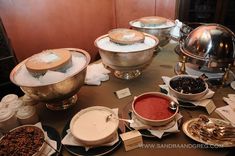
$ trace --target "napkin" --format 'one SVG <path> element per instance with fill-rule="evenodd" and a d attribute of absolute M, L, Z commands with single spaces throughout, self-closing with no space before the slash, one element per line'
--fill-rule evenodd
<path fill-rule="evenodd" d="M 188 101 L 184 100 L 183 102 L 189 102 L 195 105 L 196 106 L 204 106 L 206 102 L 207 104 L 209 100 L 209 99 L 213 97 L 214 93 L 215 92 L 210 89 L 208 89 L 208 91 L 202 98 L 197 101 Z M 174 97 L 171 95 L 169 95 L 169 83 L 171 78 L 166 76 L 162 76 L 162 80 L 164 81 L 165 85 L 159 85 L 160 88 L 165 89 L 168 93 L 168 95 L 172 97 L 174 100 L 175 101 L 178 103 L 178 100 Z"/>
<path fill-rule="evenodd" d="M 177 18 L 175 21 L 175 26 L 171 31 L 170 33 L 173 37 L 178 38 L 180 37 L 180 28 L 181 30 L 183 23 L 182 25 L 182 21 L 181 23 Z"/>
<path fill-rule="evenodd" d="M 5 108 L 5 103 L 1 102 L 0 103 L 0 109 L 3 108 Z"/>
<path fill-rule="evenodd" d="M 84 147 L 86 151 L 87 151 L 92 148 L 96 148 L 91 146 L 86 146 L 81 143 L 75 138 L 74 137 L 71 132 L 69 128 L 67 131 L 67 135 L 62 139 L 61 143 L 64 145 L 76 146 L 80 146 Z M 111 140 L 114 140 L 108 143 L 100 145 L 102 146 L 112 146 L 119 141 L 118 133 L 116 133 L 116 136 L 115 134 L 114 139 Z M 118 114 L 118 109 L 116 108 L 112 110 L 114 111 L 117 116 Z"/>
<path fill-rule="evenodd" d="M 109 80 L 109 75 L 107 74 L 111 72 L 110 71 L 104 67 L 105 66 L 101 63 L 97 63 L 99 64 L 94 64 L 88 65 L 85 79 L 85 84 L 90 85 L 100 85 L 102 81 L 106 81 Z"/>
<path fill-rule="evenodd" d="M 233 125 L 231 126 L 234 126 L 235 128 L 235 113 L 229 105 L 221 107 L 220 107 L 215 110 L 215 111 L 219 116 L 228 121 Z"/>
<path fill-rule="evenodd" d="M 161 139 L 164 133 L 168 132 L 172 133 L 176 133 L 179 132 L 178 126 L 178 122 L 182 117 L 182 115 L 178 113 L 175 118 L 176 119 L 166 125 L 162 126 L 153 126 L 155 127 L 147 125 L 138 120 L 134 114 L 132 113 L 131 115 L 134 122 L 130 124 L 130 128 L 131 127 L 137 130 L 143 129 L 147 129 L 151 134 Z"/>
<path fill-rule="evenodd" d="M 78 146 L 83 146 L 85 149 L 87 151 L 92 148 L 96 148 L 91 146 L 86 146 L 81 143 L 74 138 L 69 128 L 67 131 L 67 135 L 62 139 L 62 143 L 63 145 Z M 117 133 L 112 140 L 114 140 L 108 143 L 100 145 L 102 146 L 112 146 L 119 141 L 118 133 Z"/>
<path fill-rule="evenodd" d="M 223 97 L 223 99 L 231 108 L 234 112 L 235 114 L 235 94 L 228 94 L 228 99 L 227 97 Z"/>
<path fill-rule="evenodd" d="M 57 149 L 57 142 L 53 140 L 51 140 L 48 136 L 46 131 L 45 132 L 44 130 L 45 138 L 50 145 L 54 148 Z M 46 145 L 46 146 L 42 153 L 45 155 L 49 155 L 49 156 L 55 153 L 55 151 L 48 145 Z M 41 123 L 42 122 L 38 122 L 38 123 L 34 125 L 36 126 L 43 130 Z"/>

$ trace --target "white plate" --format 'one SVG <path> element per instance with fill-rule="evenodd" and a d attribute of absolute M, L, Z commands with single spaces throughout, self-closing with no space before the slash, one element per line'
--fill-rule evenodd
<path fill-rule="evenodd" d="M 230 85 L 232 89 L 233 88 L 235 91 L 235 81 L 232 81 Z"/>
<path fill-rule="evenodd" d="M 183 131 L 187 136 L 196 141 L 200 143 L 205 144 L 210 146 L 225 147 L 235 147 L 235 142 L 231 143 L 232 142 L 224 141 L 214 142 L 210 140 L 211 141 L 207 140 L 208 141 L 203 140 L 199 137 L 195 135 L 191 134 L 193 133 L 188 130 L 189 126 L 198 121 L 199 118 L 194 118 L 192 119 L 191 119 L 185 122 L 182 127 Z M 214 118 L 210 118 L 213 122 L 217 124 L 222 126 L 223 125 L 229 125 L 229 123 L 223 120 Z"/>

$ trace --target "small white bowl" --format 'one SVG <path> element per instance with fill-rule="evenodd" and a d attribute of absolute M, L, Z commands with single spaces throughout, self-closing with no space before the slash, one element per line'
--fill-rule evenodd
<path fill-rule="evenodd" d="M 182 77 L 186 77 L 195 78 L 193 79 L 198 78 L 197 76 L 185 75 L 178 75 L 176 76 L 175 76 L 170 79 L 169 86 L 169 91 L 170 95 L 172 95 L 178 99 L 180 100 L 189 101 L 196 101 L 201 99 L 208 91 L 208 84 L 204 81 L 205 86 L 205 90 L 204 90 L 201 92 L 193 94 L 188 93 L 187 95 L 187 93 L 183 93 L 179 92 L 172 88 L 171 84 L 170 86 L 172 80 L 175 80 Z"/>
<path fill-rule="evenodd" d="M 235 81 L 232 81 L 230 85 L 232 89 L 234 89 L 235 91 Z"/>
<path fill-rule="evenodd" d="M 113 141 L 112 140 L 116 134 L 118 128 L 119 122 L 117 115 L 114 113 L 112 109 L 106 107 L 100 106 L 93 106 L 95 107 L 90 107 L 82 110 L 75 115 L 72 119 L 70 123 L 70 129 L 72 134 L 78 141 L 79 142 L 85 145 L 92 146 L 98 146 L 108 142 Z M 111 113 L 114 117 L 107 121 L 107 115 L 108 117 Z"/>

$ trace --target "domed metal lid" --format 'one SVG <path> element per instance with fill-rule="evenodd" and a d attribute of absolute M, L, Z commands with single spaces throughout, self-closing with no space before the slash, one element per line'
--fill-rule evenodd
<path fill-rule="evenodd" d="M 213 66 L 211 67 L 221 67 L 226 66 L 230 63 L 233 64 L 235 56 L 235 36 L 233 32 L 227 28 L 221 25 L 217 24 L 207 24 L 209 25 L 204 25 L 200 26 L 193 30 L 181 44 L 181 50 L 183 54 L 187 55 L 187 56 L 198 60 L 205 61 L 210 64 L 212 62 L 213 62 Z"/>

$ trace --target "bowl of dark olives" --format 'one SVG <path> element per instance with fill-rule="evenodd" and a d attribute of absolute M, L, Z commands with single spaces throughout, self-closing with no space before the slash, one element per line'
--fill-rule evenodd
<path fill-rule="evenodd" d="M 189 101 L 196 101 L 201 99 L 208 91 L 208 85 L 202 78 L 194 76 L 188 75 L 178 75 L 171 78 L 169 84 L 169 93 L 175 97 L 180 100 Z"/>

